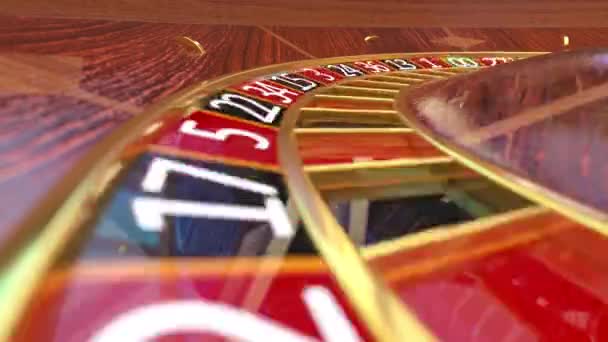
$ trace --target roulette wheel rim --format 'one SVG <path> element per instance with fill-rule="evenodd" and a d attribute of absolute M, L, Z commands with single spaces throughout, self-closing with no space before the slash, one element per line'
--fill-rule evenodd
<path fill-rule="evenodd" d="M 125 155 L 139 153 L 139 150 L 127 150 L 128 145 L 143 134 L 167 115 L 185 115 L 194 104 L 193 100 L 210 95 L 231 85 L 278 72 L 335 63 L 345 63 L 358 61 L 445 55 L 488 56 L 530 56 L 539 54 L 522 52 L 504 53 L 489 52 L 467 53 L 432 52 L 428 53 L 407 53 L 357 56 L 322 59 L 288 63 L 255 69 L 226 76 L 197 85 L 169 98 L 126 123 L 93 149 L 55 189 L 28 220 L 22 224 L 14 241 L 22 241 L 32 237 L 31 227 L 43 226 L 32 250 L 10 266 L 12 279 L 9 286 L 13 310 L 11 315 L 13 324 L 18 321 L 20 308 L 24 308 L 26 300 L 54 262 L 61 249 L 76 234 L 76 230 L 92 215 L 95 203 L 112 187 L 113 178 L 123 166 L 116 162 Z M 309 233 L 324 260 L 329 264 L 342 287 L 376 337 L 386 340 L 415 336 L 424 339 L 431 338 L 432 334 L 418 322 L 413 316 L 367 268 L 360 253 L 350 241 L 314 188 L 303 168 L 292 133 L 301 107 L 316 91 L 304 95 L 286 110 L 278 135 L 279 164 L 284 171 L 287 185 Z M 425 129 L 412 123 L 413 128 L 450 155 L 477 171 L 475 162 L 464 158 L 425 134 Z M 24 279 L 37 280 L 28 282 L 29 286 L 18 285 Z M 26 268 L 29 274 L 23 274 Z"/>
<path fill-rule="evenodd" d="M 531 179 L 530 175 L 523 175 L 493 161 L 486 156 L 471 151 L 466 148 L 466 143 L 458 143 L 437 133 L 421 120 L 407 103 L 407 94 L 400 98 L 397 105 L 406 124 L 436 147 L 462 164 L 495 182 L 535 202 L 552 209 L 561 214 L 594 230 L 602 235 L 608 235 L 608 213 L 585 202 L 586 199 L 576 199 L 570 194 L 565 194 L 546 185 L 540 184 L 537 179 Z M 602 51 L 589 50 L 591 51 L 556 53 L 546 57 L 555 59 L 560 58 L 567 63 L 578 65 L 586 54 L 593 56 L 596 52 L 600 56 Z M 589 89 L 589 93 L 593 90 L 595 94 L 584 94 L 596 101 L 606 93 L 600 89 Z M 572 110 L 583 105 L 569 99 Z M 537 113 L 541 111 L 540 106 L 532 108 L 531 113 Z M 562 106 L 569 106 L 563 101 Z M 507 119 L 497 124 L 504 124 Z M 513 132 L 519 128 L 512 128 Z M 538 119 L 539 122 L 546 118 Z M 585 101 L 593 102 L 587 99 Z"/>

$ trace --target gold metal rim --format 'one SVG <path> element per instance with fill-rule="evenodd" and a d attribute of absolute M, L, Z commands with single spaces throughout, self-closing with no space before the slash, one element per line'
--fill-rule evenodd
<path fill-rule="evenodd" d="M 424 341 L 432 341 L 436 339 L 433 335 L 399 300 L 387 286 L 368 269 L 366 263 L 315 189 L 309 176 L 305 173 L 295 137 L 294 128 L 298 118 L 299 110 L 315 94 L 309 93 L 300 99 L 285 112 L 278 137 L 278 148 L 279 160 L 290 195 L 299 211 L 308 233 L 351 303 L 376 339 L 383 341 L 403 341 L 407 340 Z"/>
<path fill-rule="evenodd" d="M 94 178 L 115 160 L 119 159 L 116 152 L 127 145 L 150 125 L 162 118 L 169 110 L 174 108 L 185 109 L 193 105 L 192 99 L 199 98 L 219 90 L 229 85 L 238 83 L 252 78 L 264 76 L 275 72 L 288 71 L 299 68 L 335 63 L 339 61 L 345 62 L 369 59 L 443 55 L 494 56 L 531 56 L 543 53 L 529 52 L 495 52 L 489 51 L 465 53 L 464 52 L 440 52 L 375 54 L 296 61 L 257 68 L 229 74 L 210 81 L 204 81 L 168 97 L 154 105 L 144 108 L 140 114 L 135 116 L 122 124 L 93 147 L 49 192 L 30 212 L 24 220 L 17 224 L 13 230 L 17 236 L 5 240 L 0 246 L 0 265 L 21 248 L 23 235 L 30 237 L 27 233 L 42 229 L 64 205 L 66 199 L 76 193 L 76 187 L 86 187 L 89 179 Z"/>
<path fill-rule="evenodd" d="M 22 315 L 31 296 L 63 247 L 76 232 L 79 224 L 91 213 L 84 209 L 94 203 L 99 193 L 98 180 L 103 180 L 107 169 L 112 167 L 120 158 L 120 152 L 152 124 L 160 120 L 172 109 L 184 110 L 193 105 L 192 100 L 208 95 L 226 86 L 273 73 L 340 62 L 348 62 L 367 59 L 382 59 L 417 56 L 454 55 L 481 56 L 532 56 L 540 53 L 520 52 L 488 52 L 443 52 L 376 54 L 298 61 L 268 66 L 230 74 L 211 81 L 205 81 L 179 92 L 156 104 L 147 108 L 120 126 L 90 150 L 61 181 L 56 184 L 49 192 L 30 212 L 33 213 L 17 225 L 12 236 L 5 240 L 0 247 L 0 262 L 3 268 L 3 285 L 0 298 L 4 304 L 1 312 L 4 319 L 0 327 L 0 340 L 7 340 Z M 283 129 L 279 135 L 280 139 L 285 134 Z"/>
<path fill-rule="evenodd" d="M 444 242 L 453 239 L 482 233 L 490 229 L 496 225 L 506 223 L 520 218 L 534 216 L 539 214 L 548 212 L 549 209 L 541 207 L 527 207 L 521 209 L 477 219 L 475 221 L 443 226 L 438 226 L 431 229 L 400 238 L 379 243 L 372 246 L 363 248 L 362 253 L 366 259 L 374 259 L 396 253 L 415 249 L 419 247 L 439 242 Z"/>
<path fill-rule="evenodd" d="M 309 99 L 313 98 L 316 92 L 311 92 L 300 99 L 285 112 L 279 135 L 279 160 L 292 199 L 296 205 L 305 224 L 305 228 L 355 308 L 374 336 L 380 341 L 412 340 L 421 341 L 437 339 L 417 318 L 388 288 L 383 282 L 370 271 L 358 249 L 354 246 L 321 197 L 316 191 L 309 176 L 303 166 L 297 147 L 295 127 L 299 111 Z"/>
<path fill-rule="evenodd" d="M 432 144 L 443 152 L 452 157 L 458 162 L 499 184 L 524 197 L 543 206 L 550 208 L 563 215 L 604 236 L 608 236 L 608 215 L 595 209 L 582 204 L 543 186 L 532 182 L 514 173 L 508 171 L 478 157 L 458 146 L 435 134 L 417 119 L 414 113 L 404 110 L 400 116 L 405 123 Z M 395 101 L 396 109 L 400 101 Z M 408 90 L 404 90 L 399 97 Z"/>

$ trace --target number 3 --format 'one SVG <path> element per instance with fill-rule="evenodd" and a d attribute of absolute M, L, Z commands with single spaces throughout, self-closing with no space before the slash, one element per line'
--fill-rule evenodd
<path fill-rule="evenodd" d="M 186 134 L 193 135 L 198 137 L 221 141 L 226 141 L 230 135 L 234 135 L 248 137 L 256 142 L 255 148 L 261 150 L 267 150 L 270 144 L 267 139 L 255 133 L 248 131 L 239 129 L 225 128 L 220 129 L 215 132 L 203 130 L 196 128 L 197 123 L 193 120 L 187 120 L 180 126 L 180 132 Z"/>

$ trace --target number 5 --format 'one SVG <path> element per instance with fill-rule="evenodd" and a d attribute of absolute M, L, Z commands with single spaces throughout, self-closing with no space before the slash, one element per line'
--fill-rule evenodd
<path fill-rule="evenodd" d="M 198 137 L 221 141 L 226 141 L 230 135 L 234 135 L 248 137 L 256 142 L 255 148 L 261 150 L 267 150 L 270 144 L 267 139 L 257 134 L 245 130 L 229 128 L 223 128 L 214 132 L 203 130 L 196 128 L 197 123 L 193 120 L 187 120 L 180 126 L 180 132 L 186 134 L 193 135 Z"/>

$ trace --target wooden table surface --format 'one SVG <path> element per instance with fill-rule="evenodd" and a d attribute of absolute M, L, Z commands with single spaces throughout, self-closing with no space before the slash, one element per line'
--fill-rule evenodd
<path fill-rule="evenodd" d="M 437 27 L 442 26 L 461 27 L 608 27 L 608 3 L 604 0 L 492 0 L 349 0 L 309 0 L 305 1 L 281 0 L 111 0 L 100 1 L 81 0 L 3 0 L 0 6 L 0 14 L 41 16 L 46 17 L 80 18 L 204 24 L 265 25 L 333 27 Z"/>
<path fill-rule="evenodd" d="M 594 24 L 595 15 L 607 16 L 599 1 L 584 1 L 578 4 L 584 11 L 575 23 L 569 18 L 548 23 L 564 22 L 570 26 L 561 28 L 527 28 L 512 22 L 512 28 L 466 28 L 464 24 L 489 23 L 478 14 L 465 20 L 443 22 L 459 28 L 438 27 L 442 22 L 434 22 L 439 2 L 426 22 L 419 25 L 436 27 L 411 28 L 417 21 L 397 21 L 394 16 L 386 14 L 387 21 L 380 20 L 384 10 L 356 25 L 356 19 L 371 2 L 348 1 L 357 11 L 348 8 L 349 19 L 327 28 L 329 18 L 317 13 L 316 27 L 300 26 L 310 23 L 298 20 L 287 23 L 281 18 L 273 22 L 251 17 L 243 19 L 242 8 L 221 6 L 207 14 L 207 20 L 187 20 L 168 13 L 166 23 L 160 17 L 151 18 L 149 9 L 138 12 L 124 9 L 111 19 L 108 10 L 97 8 L 102 2 L 87 2 L 87 6 L 68 8 L 71 1 L 61 0 L 53 11 L 41 1 L 7 1 L 0 8 L 0 51 L 0 178 L 0 240 L 7 228 L 17 224 L 90 147 L 118 125 L 164 97 L 199 81 L 250 68 L 310 58 L 391 52 L 500 50 L 507 51 L 552 51 L 605 46 L 608 42 L 608 28 L 585 28 L 583 23 Z M 176 37 L 187 36 L 200 42 L 206 52 L 203 56 L 193 56 L 177 43 Z M 242 16 L 231 21 L 221 16 L 232 8 Z M 375 1 L 403 12 L 406 8 L 387 0 Z M 285 10 L 289 18 L 294 17 L 294 6 Z M 548 12 L 565 14 L 547 4 Z M 569 36 L 569 47 L 563 45 L 563 35 Z M 366 43 L 364 38 L 373 35 L 378 38 Z M 531 15 L 529 26 L 539 26 Z M 260 0 L 260 12 L 269 2 Z M 199 6 L 209 6 L 210 1 L 200 1 Z M 236 1 L 247 8 L 246 1 Z M 396 27 L 380 27 L 387 23 Z"/>

